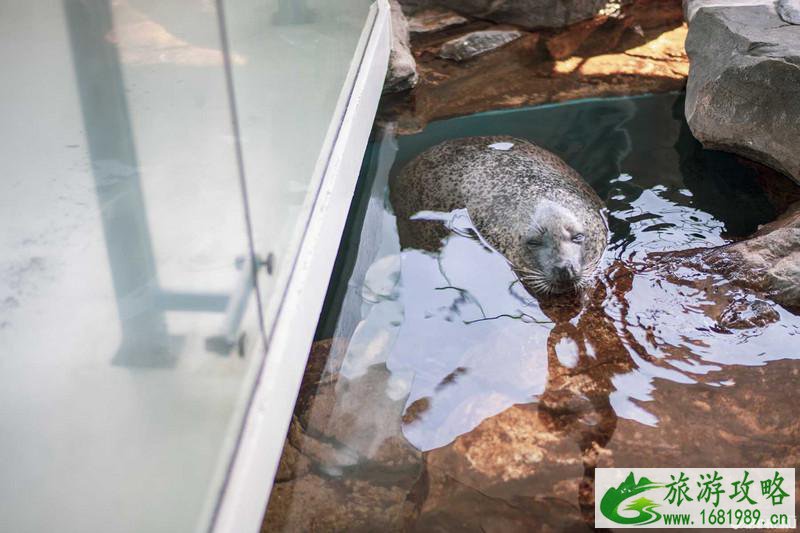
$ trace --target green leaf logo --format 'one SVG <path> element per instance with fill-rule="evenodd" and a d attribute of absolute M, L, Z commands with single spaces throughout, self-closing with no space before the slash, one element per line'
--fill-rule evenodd
<path fill-rule="evenodd" d="M 645 477 L 641 477 L 637 483 L 631 471 L 628 477 L 616 488 L 612 487 L 608 489 L 601 499 L 600 508 L 601 512 L 606 518 L 620 524 L 643 525 L 655 522 L 661 518 L 661 514 L 654 509 L 659 505 L 643 496 L 631 502 L 625 507 L 625 511 L 633 511 L 637 513 L 631 517 L 629 512 L 624 516 L 620 515 L 619 508 L 625 501 L 648 490 L 663 487 L 663 484 L 650 481 Z"/>

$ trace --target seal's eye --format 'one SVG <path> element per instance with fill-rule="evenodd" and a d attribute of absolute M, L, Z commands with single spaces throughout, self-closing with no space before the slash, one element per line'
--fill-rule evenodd
<path fill-rule="evenodd" d="M 572 237 L 572 241 L 576 243 L 582 243 L 585 239 L 585 235 L 582 233 L 578 233 Z"/>

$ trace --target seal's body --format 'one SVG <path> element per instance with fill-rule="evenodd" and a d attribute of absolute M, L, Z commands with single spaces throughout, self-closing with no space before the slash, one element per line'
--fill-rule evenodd
<path fill-rule="evenodd" d="M 537 293 L 564 293 L 586 284 L 602 255 L 608 240 L 607 226 L 602 213 L 603 203 L 578 173 L 555 155 L 529 142 L 511 137 L 466 137 L 447 141 L 424 152 L 411 161 L 392 182 L 391 198 L 401 230 L 401 244 L 408 246 L 403 226 L 414 214 L 423 211 L 448 212 L 465 207 L 474 225 L 488 243 L 505 256 L 526 287 Z"/>

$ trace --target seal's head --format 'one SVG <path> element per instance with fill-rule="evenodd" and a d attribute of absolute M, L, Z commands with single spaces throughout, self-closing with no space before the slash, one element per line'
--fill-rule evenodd
<path fill-rule="evenodd" d="M 586 285 L 593 269 L 593 265 L 587 265 L 586 242 L 586 231 L 582 223 L 571 211 L 559 204 L 548 200 L 542 200 L 537 206 L 524 233 L 522 234 L 518 258 L 522 264 L 515 264 L 514 267 L 523 283 L 535 292 L 541 294 L 558 294 L 577 291 Z"/>

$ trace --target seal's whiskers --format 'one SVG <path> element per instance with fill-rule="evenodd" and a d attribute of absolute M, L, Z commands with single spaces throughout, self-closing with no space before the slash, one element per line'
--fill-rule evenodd
<path fill-rule="evenodd" d="M 550 294 L 578 291 L 589 285 L 597 257 L 607 245 L 608 235 L 603 202 L 578 173 L 556 155 L 525 140 L 504 136 L 450 139 L 428 149 L 409 162 L 391 182 L 391 200 L 399 224 L 420 211 L 440 211 L 465 210 L 483 244 L 505 257 L 517 278 L 529 293 Z M 498 142 L 508 143 L 511 149 L 499 151 L 495 148 Z M 564 265 L 569 265 L 568 272 L 563 272 Z"/>

